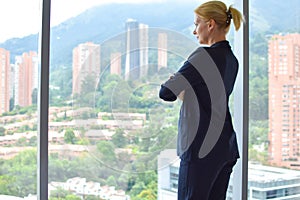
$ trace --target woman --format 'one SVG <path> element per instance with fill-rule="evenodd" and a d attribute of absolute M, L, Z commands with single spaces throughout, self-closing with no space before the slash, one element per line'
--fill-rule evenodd
<path fill-rule="evenodd" d="M 229 97 L 233 89 L 238 70 L 238 62 L 232 51 L 228 41 L 225 39 L 232 20 L 237 31 L 243 21 L 241 13 L 236 9 L 230 6 L 229 8 L 223 3 L 219 1 L 209 1 L 201 5 L 194 10 L 195 14 L 195 29 L 193 32 L 200 44 L 206 45 L 206 47 L 200 47 L 194 51 L 180 69 L 162 85 L 159 94 L 160 98 L 166 101 L 175 101 L 178 97 L 183 101 L 180 112 L 180 116 L 178 126 L 178 134 L 177 153 L 181 160 L 179 172 L 178 193 L 178 200 L 218 200 L 225 199 L 230 176 L 233 167 L 239 157 L 236 135 L 233 126 L 228 104 Z"/>

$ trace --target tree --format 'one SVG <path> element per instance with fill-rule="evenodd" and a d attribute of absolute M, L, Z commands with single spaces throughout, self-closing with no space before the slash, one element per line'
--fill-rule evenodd
<path fill-rule="evenodd" d="M 71 144 L 75 144 L 76 138 L 73 130 L 68 128 L 69 129 L 66 129 L 64 136 L 64 141 L 67 143 Z"/>
<path fill-rule="evenodd" d="M 37 88 L 34 88 L 32 92 L 32 96 L 31 94 L 32 98 L 32 104 L 35 104 L 36 106 L 38 97 L 38 92 Z"/>
<path fill-rule="evenodd" d="M 101 141 L 97 143 L 97 149 L 100 153 L 101 159 L 103 162 L 107 162 L 111 164 L 112 164 L 116 161 L 115 148 L 112 142 L 108 141 Z"/>
<path fill-rule="evenodd" d="M 112 137 L 112 141 L 116 147 L 123 148 L 128 142 L 127 143 L 127 138 L 123 135 L 125 134 L 124 130 L 120 129 L 117 129 L 115 133 Z"/>
<path fill-rule="evenodd" d="M 100 197 L 98 197 L 93 195 L 87 195 L 85 198 L 85 200 L 102 200 L 98 198 Z"/>
<path fill-rule="evenodd" d="M 132 90 L 127 82 L 123 80 L 118 76 L 114 75 L 108 75 L 98 84 L 102 86 L 101 87 L 97 92 L 99 97 L 97 101 L 97 107 L 101 108 L 104 111 L 109 111 L 113 110 L 118 111 L 127 111 L 130 95 Z"/>
<path fill-rule="evenodd" d="M 49 200 L 64 199 L 67 197 L 68 194 L 69 196 L 70 192 L 66 190 L 65 190 L 62 188 L 57 188 L 56 190 L 52 190 L 50 194 L 50 198 Z"/>
<path fill-rule="evenodd" d="M 142 200 L 144 199 L 151 200 L 155 200 L 157 199 L 157 195 L 151 190 L 149 189 L 145 189 L 147 190 L 143 190 L 137 197 Z"/>
<path fill-rule="evenodd" d="M 0 187 L 0 191 L 6 190 L 10 195 L 19 196 L 26 196 L 29 194 L 35 194 L 36 192 L 37 166 L 36 168 L 37 158 L 36 150 L 25 150 L 17 155 L 12 159 L 5 162 L 1 166 L 1 172 L 5 174 L 5 179 L 9 182 L 3 187 L 5 188 Z"/>
<path fill-rule="evenodd" d="M 9 111 L 12 111 L 14 108 L 14 102 L 15 102 L 14 98 L 10 98 L 9 105 Z"/>
<path fill-rule="evenodd" d="M 65 199 L 68 200 L 81 200 L 81 198 L 73 194 L 68 194 L 70 195 L 67 195 Z"/>
<path fill-rule="evenodd" d="M 26 137 L 22 137 L 18 139 L 16 143 L 16 146 L 26 146 L 27 138 Z"/>
<path fill-rule="evenodd" d="M 107 185 L 110 186 L 116 186 L 117 184 L 117 182 L 114 176 L 109 176 L 106 182 Z"/>
<path fill-rule="evenodd" d="M 28 144 L 30 146 L 35 146 L 33 147 L 37 146 L 37 136 L 34 136 L 30 138 Z"/>
<path fill-rule="evenodd" d="M 137 181 L 130 191 L 131 196 L 135 197 L 136 196 L 142 192 L 142 191 L 146 189 L 146 187 L 144 183 L 145 182 L 139 181 L 138 183 Z"/>
<path fill-rule="evenodd" d="M 0 136 L 4 136 L 6 131 L 6 129 L 4 127 L 0 126 Z"/>

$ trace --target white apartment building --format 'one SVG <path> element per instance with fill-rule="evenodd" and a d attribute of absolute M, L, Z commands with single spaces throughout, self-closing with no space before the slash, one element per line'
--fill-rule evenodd
<path fill-rule="evenodd" d="M 282 168 L 261 165 L 259 164 L 249 163 L 248 168 L 248 200 L 265 200 L 269 199 L 278 200 L 300 200 L 300 171 Z M 160 153 L 158 157 L 158 200 L 177 200 L 177 190 L 178 174 L 180 161 L 176 155 L 176 149 L 167 149 Z M 229 186 L 227 193 L 227 200 L 233 200 L 232 193 L 234 186 L 231 180 Z"/>

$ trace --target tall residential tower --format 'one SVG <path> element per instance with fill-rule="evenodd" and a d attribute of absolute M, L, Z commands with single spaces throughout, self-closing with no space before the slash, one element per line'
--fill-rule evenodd
<path fill-rule="evenodd" d="M 33 93 L 36 88 L 37 91 L 38 87 L 38 57 L 37 52 L 29 51 L 31 52 L 25 53 L 27 52 L 24 53 L 20 56 L 16 56 L 15 59 L 15 66 L 14 73 L 15 71 L 14 96 L 14 104 L 22 107 L 32 105 L 33 101 Z"/>
<path fill-rule="evenodd" d="M 300 169 L 299 160 L 300 162 L 300 34 L 288 34 L 286 35 L 274 35 L 269 42 L 269 143 L 269 160 L 270 164 L 285 167 Z"/>
<path fill-rule="evenodd" d="M 99 77 L 100 71 L 100 45 L 92 43 L 93 42 L 87 42 L 85 43 L 79 44 L 78 46 L 73 49 L 73 81 L 72 94 L 79 94 L 84 91 L 82 91 L 82 84 L 88 79 L 93 78 L 95 82 L 95 88 L 97 81 L 97 77 Z"/>
<path fill-rule="evenodd" d="M 125 80 L 133 79 L 133 80 L 147 75 L 148 69 L 148 44 L 149 40 L 148 31 L 148 25 L 142 24 L 133 19 L 128 19 L 126 22 L 125 26 L 126 30 L 126 46 L 125 69 Z"/>
<path fill-rule="evenodd" d="M 0 114 L 4 113 L 9 111 L 10 90 L 9 86 L 11 85 L 9 84 L 10 78 L 10 71 L 11 73 L 10 66 L 10 52 L 2 48 L 0 48 L 0 61 L 1 59 L 0 66 L 0 109 Z"/>

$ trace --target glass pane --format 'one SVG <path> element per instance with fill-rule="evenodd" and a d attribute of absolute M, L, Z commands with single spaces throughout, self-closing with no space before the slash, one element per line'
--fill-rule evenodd
<path fill-rule="evenodd" d="M 39 11 L 40 0 L 34 0 L 27 1 L 19 0 L 12 0 L 10 1 L 1 1 L 0 6 L 0 24 L 1 28 L 0 39 L 0 100 L 0 163 L 0 199 L 17 199 L 17 197 L 31 199 L 36 199 L 37 167 L 37 100 L 38 78 L 38 51 Z"/>
<path fill-rule="evenodd" d="M 162 83 L 179 68 L 193 50 L 199 46 L 192 33 L 194 26 L 194 15 L 193 11 L 200 2 L 194 1 L 183 2 L 177 1 L 173 3 L 153 0 L 141 3 L 123 2 L 100 3 L 96 1 L 87 1 L 82 9 L 89 9 L 81 13 L 58 23 L 54 23 L 51 30 L 51 47 L 49 125 L 49 191 L 50 199 L 66 199 L 71 197 L 85 199 L 176 199 L 177 193 L 178 169 L 178 159 L 176 155 L 177 123 L 181 102 L 169 103 L 162 102 L 158 97 L 158 92 Z M 51 17 L 56 20 L 68 10 L 76 10 L 80 2 L 65 4 L 61 1 L 53 1 Z M 232 43 L 233 37 L 231 32 L 228 38 Z"/>
<path fill-rule="evenodd" d="M 250 7 L 250 97 L 249 148 L 249 187 L 248 189 L 249 199 L 270 199 L 274 198 L 287 199 L 299 199 L 300 195 L 300 148 L 300 126 L 299 115 L 300 99 L 299 78 L 300 36 L 300 12 L 299 1 L 292 0 L 287 3 L 280 1 L 270 6 L 267 1 L 262 1 L 250 0 Z M 282 16 L 290 16 L 289 19 Z"/>

